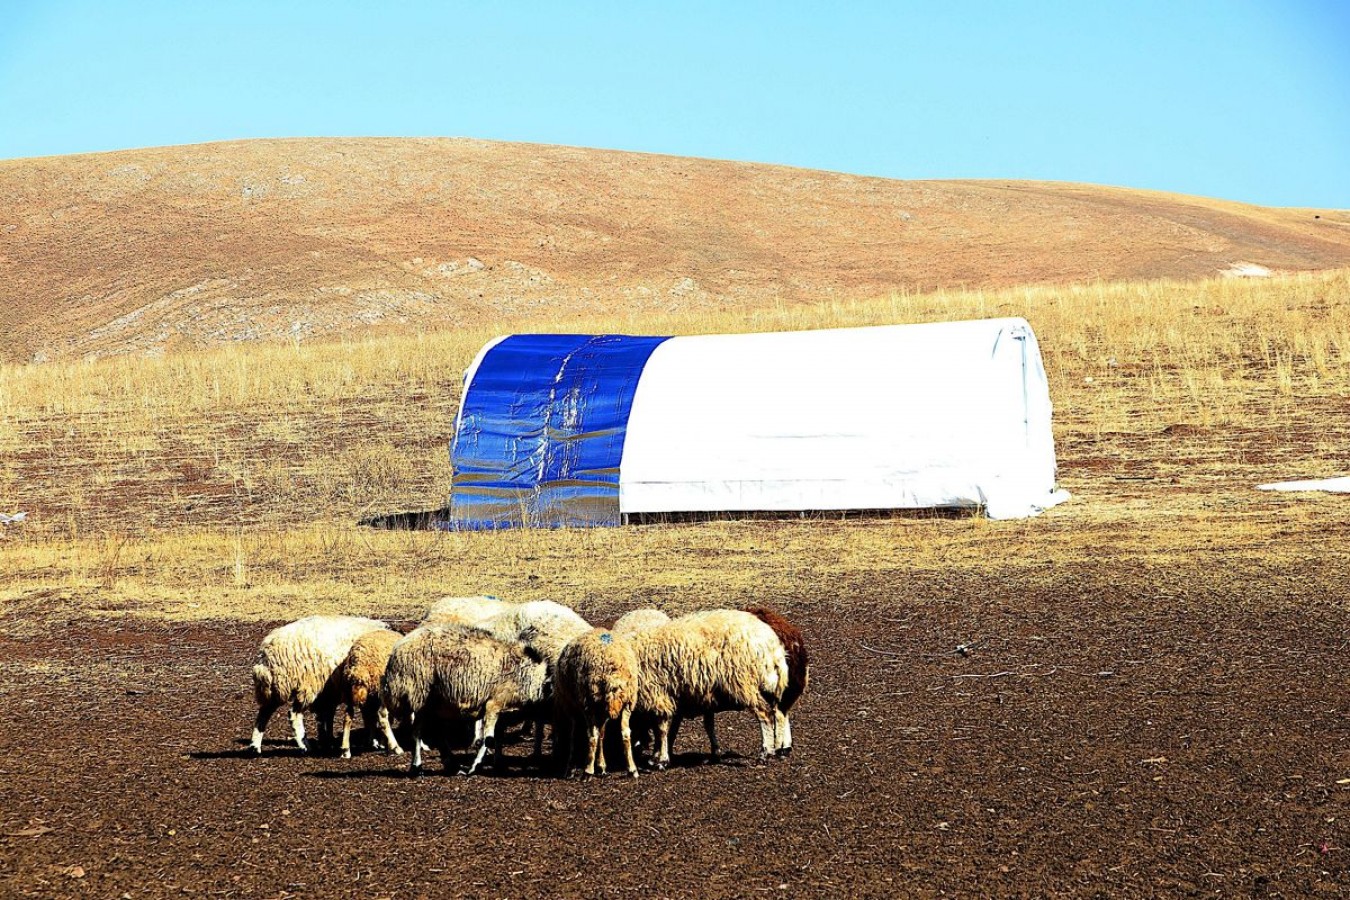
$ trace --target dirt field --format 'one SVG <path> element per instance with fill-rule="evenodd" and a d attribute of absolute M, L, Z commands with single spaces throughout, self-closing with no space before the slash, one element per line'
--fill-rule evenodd
<path fill-rule="evenodd" d="M 525 746 L 508 747 L 508 772 L 469 779 L 438 774 L 412 781 L 385 755 L 300 758 L 285 742 L 284 721 L 274 721 L 263 760 L 241 756 L 253 712 L 247 669 L 265 625 L 72 618 L 43 605 L 13 606 L 0 622 L 0 690 L 11 721 L 0 733 L 0 895 L 22 897 L 806 896 L 1307 896 L 1346 893 L 1350 819 L 1344 663 L 1347 643 L 1339 556 L 1278 567 L 1198 548 L 1193 562 L 1177 570 L 1119 563 L 1045 569 L 1023 564 L 1004 579 L 895 572 L 854 582 L 806 584 L 779 603 L 806 626 L 816 657 L 813 685 L 795 717 L 796 756 L 764 766 L 749 760 L 759 733 L 749 714 L 722 716 L 725 743 L 748 757 L 703 765 L 699 728 L 685 729 L 672 771 L 588 782 L 554 780 L 524 768 Z"/>

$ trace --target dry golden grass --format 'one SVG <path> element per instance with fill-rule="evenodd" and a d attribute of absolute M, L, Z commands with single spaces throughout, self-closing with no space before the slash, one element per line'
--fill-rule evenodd
<path fill-rule="evenodd" d="M 790 596 L 800 603 L 837 603 L 853 578 L 894 577 L 897 596 L 905 596 L 907 576 L 963 570 L 992 578 L 1012 567 L 1035 571 L 1104 564 L 1159 567 L 1211 562 L 1244 579 L 1313 556 L 1332 567 L 1346 564 L 1347 497 L 1271 495 L 1252 489 L 1261 481 L 1344 474 L 1350 465 L 1350 271 L 1265 279 L 1134 283 L 910 295 L 752 313 L 577 321 L 568 330 L 697 333 L 815 328 L 1010 315 L 1026 315 L 1038 333 L 1051 381 L 1062 482 L 1077 499 L 1034 521 L 930 518 L 848 519 L 817 514 L 798 521 L 728 521 L 618 529 L 446 534 L 368 531 L 352 524 L 362 514 L 440 506 L 449 491 L 448 443 L 464 368 L 491 332 L 466 330 L 320 344 L 238 345 L 198 353 L 0 368 L 0 511 L 28 510 L 31 521 L 0 538 L 0 607 L 266 620 L 336 610 L 410 617 L 438 593 L 482 591 L 515 597 L 566 596 L 599 616 L 651 601 L 677 608 Z"/>

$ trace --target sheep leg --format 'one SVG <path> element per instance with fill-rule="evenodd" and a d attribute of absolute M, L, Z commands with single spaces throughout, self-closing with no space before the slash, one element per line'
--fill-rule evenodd
<path fill-rule="evenodd" d="M 464 774 L 473 775 L 480 766 L 489 747 L 494 747 L 494 761 L 499 761 L 500 755 L 495 736 L 495 731 L 500 709 L 496 704 L 488 704 L 482 724 L 482 739 L 480 743 L 474 760 Z"/>
<path fill-rule="evenodd" d="M 379 735 L 385 735 L 385 740 L 389 739 L 390 731 L 385 729 L 385 723 L 389 721 L 389 716 L 380 714 L 386 709 L 376 696 L 372 696 L 360 705 L 360 721 L 365 722 L 366 728 L 366 733 L 370 738 L 370 750 L 376 750 L 383 749 L 379 740 Z"/>
<path fill-rule="evenodd" d="M 710 748 L 710 760 L 715 761 L 720 757 L 721 752 L 717 737 L 715 723 L 715 715 L 711 712 L 705 712 L 703 716 L 703 723 L 709 740 Z"/>
<path fill-rule="evenodd" d="M 409 772 L 411 776 L 417 777 L 423 774 L 423 766 L 422 753 L 425 746 L 421 738 L 423 718 L 419 716 L 412 716 L 409 724 L 410 736 L 412 747 L 412 754 Z"/>
<path fill-rule="evenodd" d="M 632 711 L 631 707 L 625 707 L 621 713 L 620 722 L 621 736 L 624 749 L 628 773 L 634 778 L 638 777 L 637 765 L 634 759 L 631 736 L 630 720 Z"/>
<path fill-rule="evenodd" d="M 297 704 L 292 706 L 290 714 L 290 720 L 295 743 L 302 753 L 308 752 L 308 748 L 305 737 L 305 727 L 302 711 Z"/>
<path fill-rule="evenodd" d="M 351 758 L 350 741 L 350 734 L 352 721 L 354 717 L 354 710 L 349 702 L 343 708 L 345 711 L 341 743 L 341 758 L 347 759 Z"/>
<path fill-rule="evenodd" d="M 275 699 L 269 699 L 259 706 L 250 746 L 251 752 L 255 755 L 261 755 L 263 734 L 271 717 L 280 705 L 279 701 Z"/>
<path fill-rule="evenodd" d="M 754 713 L 760 722 L 762 737 L 762 746 L 759 759 L 764 762 L 772 755 L 776 746 L 776 739 L 774 718 L 769 710 L 761 708 L 755 708 Z"/>
<path fill-rule="evenodd" d="M 593 721 L 589 721 L 586 728 L 588 740 L 586 762 L 584 771 L 587 776 L 594 776 L 596 767 L 596 760 L 598 753 L 602 753 L 602 748 L 598 746 L 602 731 Z"/>
<path fill-rule="evenodd" d="M 609 720 L 607 718 L 598 722 L 598 738 L 595 751 L 595 760 L 598 773 L 601 777 L 607 775 L 607 767 L 605 755 L 605 734 Z"/>
<path fill-rule="evenodd" d="M 390 716 L 387 708 L 380 704 L 376 716 L 378 724 L 385 738 L 387 751 L 395 755 L 403 755 L 404 751 L 398 742 L 393 731 Z"/>
<path fill-rule="evenodd" d="M 336 744 L 333 731 L 338 705 L 327 701 L 323 701 L 315 705 L 314 710 L 316 717 L 317 732 L 316 736 L 319 749 L 325 751 L 331 750 Z"/>
<path fill-rule="evenodd" d="M 532 759 L 536 765 L 542 758 L 545 727 L 542 717 L 534 720 L 535 729 L 534 734 L 534 747 Z"/>
<path fill-rule="evenodd" d="M 778 739 L 777 756 L 786 757 L 792 753 L 792 739 L 790 721 L 788 714 L 779 710 L 775 710 L 775 717 Z"/>
<path fill-rule="evenodd" d="M 669 751 L 672 752 L 676 744 L 677 738 L 683 719 L 682 715 L 676 714 L 669 724 L 669 738 L 668 736 Z"/>
<path fill-rule="evenodd" d="M 670 742 L 671 720 L 666 718 L 660 718 L 656 724 L 657 735 L 656 739 L 658 753 L 654 768 L 664 771 L 670 764 Z"/>

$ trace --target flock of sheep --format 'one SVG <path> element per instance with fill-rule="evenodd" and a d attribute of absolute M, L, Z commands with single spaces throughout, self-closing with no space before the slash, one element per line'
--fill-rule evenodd
<path fill-rule="evenodd" d="M 391 715 L 407 723 L 412 774 L 421 774 L 425 727 L 442 719 L 474 722 L 473 758 L 464 774 L 476 773 L 489 749 L 500 766 L 499 719 L 508 714 L 533 723 L 536 761 L 541 757 L 545 725 L 552 724 L 554 749 L 565 775 L 570 773 L 584 733 L 585 773 L 606 773 L 604 733 L 608 722 L 618 722 L 626 771 L 637 778 L 632 732 L 651 730 L 651 766 L 665 769 L 682 716 L 702 715 L 714 758 L 720 754 L 713 714 L 728 710 L 751 710 L 761 723 L 761 759 L 790 754 L 792 743 L 789 713 L 809 682 L 809 657 L 799 628 L 766 608 L 704 610 L 672 619 L 660 610 L 642 609 L 625 614 L 609 629 L 594 628 L 573 610 L 553 601 L 510 602 L 482 596 L 444 598 L 433 604 L 419 627 L 405 636 L 378 620 L 348 616 L 311 616 L 277 628 L 264 638 L 252 673 L 258 710 L 250 749 L 260 755 L 264 730 L 277 709 L 288 704 L 296 746 L 307 751 L 303 714 L 315 711 L 320 747 L 331 747 L 337 710 L 346 705 L 340 753 L 349 758 L 351 723 L 358 707 L 377 749 L 376 725 L 390 753 L 403 754 L 392 727 Z"/>

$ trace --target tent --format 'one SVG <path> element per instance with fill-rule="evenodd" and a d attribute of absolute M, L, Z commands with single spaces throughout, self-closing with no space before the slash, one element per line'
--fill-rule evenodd
<path fill-rule="evenodd" d="M 447 528 L 478 529 L 526 525 L 550 526 L 619 525 L 630 514 L 943 508 L 982 508 L 992 519 L 1029 517 L 1068 498 L 1057 489 L 1049 391 L 1035 336 L 1025 319 L 1006 319 L 759 334 L 676 337 L 524 334 L 495 339 L 482 349 L 468 371 L 451 451 L 454 472 Z"/>

